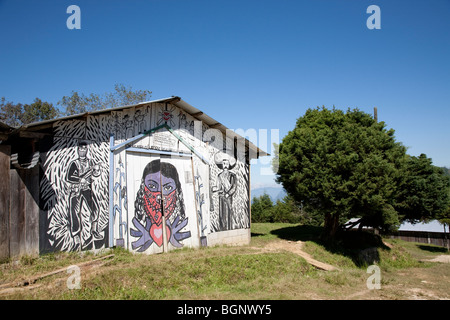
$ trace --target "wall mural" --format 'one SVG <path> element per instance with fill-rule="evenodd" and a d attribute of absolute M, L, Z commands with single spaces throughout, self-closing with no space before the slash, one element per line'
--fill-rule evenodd
<path fill-rule="evenodd" d="M 127 195 L 126 180 L 125 168 L 124 164 L 122 160 L 122 155 L 118 155 L 118 162 L 116 167 L 115 165 L 115 180 L 113 192 L 113 196 L 115 200 L 113 210 L 113 219 L 118 225 L 118 233 L 116 236 L 116 245 L 124 247 L 125 243 L 125 239 L 124 238 L 127 231 L 127 205 L 128 199 Z"/>
<path fill-rule="evenodd" d="M 217 184 L 212 187 L 212 191 L 218 193 L 219 201 L 219 207 L 218 230 L 223 231 L 233 229 L 233 220 L 234 212 L 232 203 L 234 194 L 236 191 L 238 182 L 235 174 L 232 170 L 236 164 L 236 159 L 223 152 L 219 152 L 214 156 L 214 161 L 217 167 L 221 170 L 217 177 L 216 182 Z"/>
<path fill-rule="evenodd" d="M 79 140 L 77 148 L 78 158 L 69 163 L 66 180 L 69 184 L 69 229 L 72 237 L 76 243 L 81 243 L 80 235 L 82 223 L 82 210 L 85 209 L 89 217 L 92 236 L 97 240 L 103 239 L 98 230 L 99 207 L 97 201 L 93 196 L 92 189 L 92 179 L 100 177 L 101 171 L 100 166 L 91 159 L 87 158 L 88 148 L 88 142 Z"/>
<path fill-rule="evenodd" d="M 108 148 L 106 144 L 92 140 L 93 135 L 99 137 L 98 133 L 105 124 L 101 119 L 93 119 L 89 121 L 58 121 L 54 126 L 55 135 L 46 154 L 41 155 L 43 166 L 43 176 L 40 183 L 41 206 L 45 215 L 41 215 L 42 223 L 45 227 L 40 233 L 41 242 L 41 251 L 52 251 L 56 250 L 69 251 L 93 249 L 103 247 L 107 238 L 108 220 L 108 200 L 106 196 L 108 192 Z"/>
<path fill-rule="evenodd" d="M 172 164 L 160 161 L 159 158 L 147 164 L 143 172 L 141 184 L 135 200 L 135 215 L 132 221 L 136 229 L 130 229 L 130 235 L 138 239 L 132 243 L 132 249 L 142 252 L 149 248 L 153 243 L 159 247 L 163 246 L 163 213 L 166 220 L 166 233 L 168 241 L 175 247 L 182 247 L 181 241 L 191 236 L 190 231 L 181 231 L 187 224 L 189 219 L 185 215 L 185 211 L 182 187 L 179 181 L 177 170 Z"/>
<path fill-rule="evenodd" d="M 165 123 L 172 127 L 176 126 L 174 120 L 173 122 L 174 116 L 173 112 L 174 112 L 176 108 L 176 107 L 172 105 L 169 107 L 167 103 L 163 105 L 165 106 L 160 106 L 159 109 L 160 109 L 158 113 L 159 118 L 156 123 L 157 126 L 161 125 Z"/>
<path fill-rule="evenodd" d="M 227 152 L 220 151 L 213 154 L 210 169 L 210 199 L 211 231 L 214 232 L 245 228 L 250 228 L 250 222 L 248 200 L 248 165 L 238 161 Z"/>
<path fill-rule="evenodd" d="M 46 139 L 46 151 L 41 152 L 42 174 L 40 185 L 41 229 L 41 251 L 69 251 L 94 249 L 107 246 L 112 236 L 114 245 L 130 245 L 132 249 L 141 252 L 152 246 L 162 247 L 162 212 L 165 212 L 167 241 L 174 247 L 183 247 L 183 240 L 196 236 L 196 231 L 191 234 L 197 220 L 200 240 L 202 245 L 206 244 L 206 237 L 209 233 L 250 227 L 249 192 L 249 165 L 214 146 L 212 140 L 199 140 L 209 128 L 206 124 L 196 127 L 193 117 L 172 104 L 154 104 L 97 115 L 89 115 L 85 120 L 60 120 L 53 124 L 53 137 Z M 112 189 L 112 233 L 109 232 L 109 165 L 110 157 L 109 142 L 111 133 L 116 144 L 166 122 L 186 141 L 209 160 L 209 166 L 194 155 L 193 160 L 193 173 L 179 172 L 172 164 L 162 161 L 150 161 L 136 179 L 142 179 L 137 194 L 128 194 L 125 164 L 126 158 L 124 149 L 115 153 Z M 190 151 L 168 131 L 160 130 L 132 144 L 136 148 L 182 152 Z M 196 193 L 189 191 L 188 199 L 183 199 L 183 190 L 189 185 Z M 187 215 L 186 205 L 190 206 L 192 214 Z M 134 208 L 134 216 L 128 216 L 130 208 Z M 194 244 L 195 240 L 191 239 L 184 242 Z M 180 185 L 179 174 L 184 176 Z M 161 208 L 161 198 L 166 200 Z"/>
<path fill-rule="evenodd" d="M 204 207 L 206 202 L 205 199 L 204 187 L 201 176 L 198 172 L 198 170 L 197 169 L 197 173 L 194 178 L 195 178 L 195 194 L 197 205 L 197 216 L 199 225 L 200 235 L 203 240 L 206 235 L 207 227 L 207 225 L 205 222 L 206 217 L 205 216 L 203 207 Z"/>

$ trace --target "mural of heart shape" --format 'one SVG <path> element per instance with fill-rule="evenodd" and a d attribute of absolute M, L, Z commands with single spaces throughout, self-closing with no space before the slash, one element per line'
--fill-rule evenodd
<path fill-rule="evenodd" d="M 170 112 L 165 111 L 164 113 L 163 111 L 163 119 L 166 121 L 170 120 L 173 116 L 172 115 Z"/>
<path fill-rule="evenodd" d="M 150 229 L 150 235 L 156 244 L 160 247 L 162 246 L 163 242 L 163 232 L 162 225 L 159 225 L 153 224 Z M 167 225 L 166 228 L 167 238 L 170 239 L 171 230 L 170 229 Z"/>

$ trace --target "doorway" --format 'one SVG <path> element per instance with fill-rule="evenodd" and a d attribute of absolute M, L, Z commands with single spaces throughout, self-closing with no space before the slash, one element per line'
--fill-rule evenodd
<path fill-rule="evenodd" d="M 199 236 L 193 178 L 192 159 L 190 155 L 182 156 L 171 154 L 158 154 L 144 151 L 127 151 L 127 169 L 128 209 L 127 213 L 128 219 L 128 248 L 134 251 L 151 254 L 165 252 L 186 246 L 191 247 L 199 247 Z"/>

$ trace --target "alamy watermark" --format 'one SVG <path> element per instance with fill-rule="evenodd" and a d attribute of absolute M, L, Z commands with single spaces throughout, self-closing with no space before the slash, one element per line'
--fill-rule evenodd
<path fill-rule="evenodd" d="M 67 273 L 72 275 L 68 277 L 68 278 L 66 282 L 67 288 L 71 290 L 76 289 L 81 289 L 81 268 L 76 265 L 72 265 L 67 268 Z"/>
<path fill-rule="evenodd" d="M 77 5 L 71 5 L 67 7 L 66 13 L 71 15 L 66 19 L 66 25 L 69 30 L 77 29 L 81 29 L 81 8 Z M 367 8 L 366 13 L 371 15 L 367 18 L 366 23 L 367 28 L 371 30 L 376 29 L 381 29 L 381 10 L 379 6 L 375 5 L 371 5 Z"/>
<path fill-rule="evenodd" d="M 225 135 L 219 129 L 209 128 L 202 133 L 202 121 L 195 120 L 194 123 L 194 136 L 197 140 L 205 142 L 217 150 L 221 150 L 229 156 L 234 158 L 242 163 L 246 163 L 246 159 L 250 159 L 252 165 L 257 164 L 261 165 L 259 175 L 272 175 L 278 172 L 278 160 L 275 156 L 278 152 L 278 146 L 280 143 L 280 138 L 279 129 L 258 129 L 250 128 L 245 130 L 240 128 L 235 130 L 231 129 L 226 130 Z M 264 156 L 263 152 L 270 154 L 270 156 Z M 186 129 L 179 129 L 182 131 Z"/>
<path fill-rule="evenodd" d="M 375 5 L 371 5 L 367 8 L 366 12 L 367 14 L 371 14 L 368 18 L 366 22 L 366 24 L 367 28 L 371 30 L 376 29 L 381 29 L 381 10 L 379 6 Z"/>
<path fill-rule="evenodd" d="M 368 277 L 367 281 L 366 282 L 367 287 L 369 290 L 378 289 L 376 290 L 381 289 L 381 272 L 380 268 L 376 265 L 370 265 L 367 269 L 367 273 L 372 275 Z"/>
<path fill-rule="evenodd" d="M 66 25 L 69 30 L 76 29 L 81 29 L 81 10 L 79 6 L 75 5 L 69 5 L 71 6 L 67 7 L 66 13 L 71 15 L 67 18 L 66 23 Z"/>

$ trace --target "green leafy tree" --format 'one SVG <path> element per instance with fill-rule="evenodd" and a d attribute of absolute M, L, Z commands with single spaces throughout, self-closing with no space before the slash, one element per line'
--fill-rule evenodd
<path fill-rule="evenodd" d="M 59 111 L 51 103 L 45 102 L 38 98 L 35 98 L 34 102 L 28 106 L 27 104 L 23 106 L 23 115 L 22 120 L 24 124 L 42 121 L 46 120 L 50 120 L 58 117 Z"/>
<path fill-rule="evenodd" d="M 276 161 L 278 161 L 277 182 L 282 184 L 286 191 L 298 202 L 302 203 L 306 211 L 321 214 L 324 222 L 324 239 L 330 239 L 334 237 L 341 224 L 351 218 L 364 217 L 373 226 L 385 229 L 395 228 L 401 223 L 394 207 L 396 192 L 396 187 L 401 176 L 400 170 L 406 160 L 406 149 L 402 144 L 395 141 L 394 130 L 386 130 L 384 122 L 377 122 L 368 114 L 356 109 L 344 112 L 334 108 L 331 110 L 324 108 L 308 109 L 304 116 L 299 118 L 294 129 L 287 134 L 280 145 Z"/>
<path fill-rule="evenodd" d="M 436 217 L 440 224 L 442 224 L 444 228 L 444 232 L 445 246 L 446 244 L 448 250 L 450 250 L 450 224 L 450 206 L 448 206 L 447 209 L 439 213 Z"/>
<path fill-rule="evenodd" d="M 395 206 L 402 220 L 414 223 L 418 221 L 426 222 L 439 217 L 447 210 L 450 204 L 449 192 L 450 186 L 450 177 L 445 173 L 443 169 L 432 164 L 432 159 L 427 157 L 424 153 L 418 157 L 409 156 L 402 171 L 402 178 L 400 182 Z"/>
<path fill-rule="evenodd" d="M 271 214 L 272 214 L 273 203 L 269 195 L 265 193 L 264 194 L 258 197 L 253 197 L 252 203 L 251 206 L 251 216 L 252 222 L 272 222 Z"/>
<path fill-rule="evenodd" d="M 57 104 L 63 107 L 65 115 L 70 115 L 111 108 L 122 106 L 135 104 L 149 100 L 151 96 L 151 91 L 145 90 L 139 90 L 133 91 L 131 87 L 126 87 L 122 84 L 116 84 L 114 87 L 114 91 L 110 93 L 106 93 L 102 95 L 92 93 L 89 95 L 80 94 L 74 90 L 70 96 L 64 96 Z"/>
<path fill-rule="evenodd" d="M 0 101 L 0 121 L 9 125 L 9 126 L 16 127 L 22 125 L 23 105 L 19 103 L 17 104 L 14 103 L 10 101 L 6 101 L 6 97 L 2 97 Z"/>
<path fill-rule="evenodd" d="M 295 223 L 309 223 L 308 219 L 301 207 L 290 195 L 286 195 L 282 200 L 277 200 L 271 210 L 272 222 Z"/>
<path fill-rule="evenodd" d="M 449 176 L 450 178 L 450 169 L 446 167 L 440 167 L 443 171 L 444 175 Z"/>
<path fill-rule="evenodd" d="M 59 111 L 51 103 L 45 102 L 38 98 L 36 98 L 32 104 L 27 104 L 15 103 L 8 101 L 7 102 L 5 97 L 2 97 L 0 101 L 0 117 L 1 121 L 13 127 L 18 127 L 22 125 L 40 121 L 54 119 L 59 115 Z"/>

